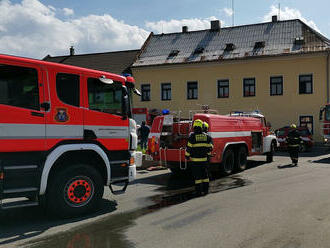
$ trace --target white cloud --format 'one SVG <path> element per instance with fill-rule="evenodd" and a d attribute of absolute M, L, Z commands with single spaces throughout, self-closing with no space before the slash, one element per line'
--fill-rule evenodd
<path fill-rule="evenodd" d="M 81 18 L 64 21 L 56 17 L 55 8 L 43 5 L 39 0 L 23 0 L 18 4 L 14 4 L 7 0 L 0 0 L 0 53 L 16 55 L 37 58 L 42 58 L 48 54 L 55 55 L 61 55 L 68 54 L 70 45 L 74 45 L 77 53 L 87 53 L 131 49 L 139 49 L 144 42 L 148 35 L 147 31 L 136 26 L 129 25 L 108 15 L 91 15 Z"/>
<path fill-rule="evenodd" d="M 230 8 L 224 8 L 223 11 L 228 17 L 231 17 L 233 14 L 233 10 Z"/>
<path fill-rule="evenodd" d="M 280 20 L 300 19 L 302 21 L 317 31 L 320 32 L 319 28 L 317 26 L 314 21 L 305 19 L 298 9 L 294 9 L 287 7 L 283 8 L 285 9 L 281 8 L 280 15 Z M 263 18 L 264 21 L 267 22 L 271 21 L 271 19 L 273 15 L 277 15 L 279 14 L 279 10 L 277 6 L 272 5 L 270 10 Z"/>
<path fill-rule="evenodd" d="M 210 28 L 210 21 L 212 20 L 216 20 L 217 18 L 213 16 L 208 18 L 202 19 L 195 18 L 191 19 L 173 20 L 167 21 L 163 20 L 156 22 L 147 22 L 146 21 L 145 26 L 150 29 L 154 32 L 159 33 L 164 33 L 181 32 L 182 28 L 182 26 L 188 26 L 188 30 L 190 31 L 208 29 Z"/>
<path fill-rule="evenodd" d="M 74 10 L 72 9 L 67 8 L 63 8 L 63 11 L 65 16 L 69 16 L 74 14 Z"/>

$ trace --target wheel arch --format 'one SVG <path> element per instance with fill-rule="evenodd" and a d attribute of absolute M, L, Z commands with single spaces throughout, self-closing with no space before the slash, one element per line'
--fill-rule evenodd
<path fill-rule="evenodd" d="M 111 176 L 110 162 L 105 152 L 98 146 L 94 144 L 69 144 L 67 145 L 63 145 L 58 147 L 50 153 L 47 157 L 42 173 L 41 178 L 40 189 L 39 194 L 44 195 L 46 191 L 49 180 L 56 170 L 62 168 L 64 165 L 64 161 L 80 162 L 84 163 L 91 162 L 95 168 L 99 171 L 104 180 L 104 185 L 109 185 Z M 74 156 L 68 156 L 72 154 Z"/>
<path fill-rule="evenodd" d="M 223 158 L 223 157 L 225 153 L 228 149 L 233 148 L 234 150 L 234 151 L 240 147 L 243 146 L 246 148 L 248 155 L 249 153 L 249 151 L 247 143 L 244 141 L 240 141 L 238 142 L 230 142 L 226 143 L 223 149 L 221 156 L 221 163 Z"/>

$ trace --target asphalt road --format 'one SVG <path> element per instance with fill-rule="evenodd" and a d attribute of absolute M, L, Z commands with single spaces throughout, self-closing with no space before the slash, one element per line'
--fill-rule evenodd
<path fill-rule="evenodd" d="M 330 152 L 323 149 L 318 149 L 314 152 L 302 154 L 298 167 L 289 167 L 289 160 L 286 153 L 278 153 L 272 164 L 266 164 L 264 155 L 250 158 L 249 167 L 246 171 L 227 177 L 215 178 L 211 181 L 210 194 L 204 197 L 195 198 L 193 194 L 193 185 L 190 179 L 173 177 L 168 170 L 148 172 L 139 170 L 137 180 L 128 189 L 126 194 L 118 196 L 111 195 L 110 191 L 106 190 L 102 209 L 93 215 L 82 218 L 63 220 L 50 219 L 39 207 L 9 210 L 0 216 L 0 247 L 114 247 L 118 248 L 125 247 L 219 247 L 250 248 L 267 247 L 271 248 L 330 247 Z"/>

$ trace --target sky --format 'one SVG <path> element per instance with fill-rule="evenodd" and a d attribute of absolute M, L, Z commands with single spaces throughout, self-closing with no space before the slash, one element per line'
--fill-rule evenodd
<path fill-rule="evenodd" d="M 271 21 L 271 16 L 280 14 L 280 20 L 294 19 L 298 18 L 325 36 L 330 38 L 330 16 L 328 12 L 330 5 L 330 0 L 232 0 L 166 0 L 91 0 L 0 0 L 0 53 L 41 59 L 47 55 L 55 56 L 68 55 L 70 46 L 74 46 L 76 54 L 80 54 L 140 49 L 150 32 L 159 33 L 181 32 L 182 26 L 188 26 L 189 31 L 210 28 L 210 20 L 220 20 L 222 27 L 259 23 Z"/>

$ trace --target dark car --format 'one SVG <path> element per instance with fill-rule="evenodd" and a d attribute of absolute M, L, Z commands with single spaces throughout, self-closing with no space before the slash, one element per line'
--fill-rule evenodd
<path fill-rule="evenodd" d="M 311 133 L 307 127 L 297 127 L 297 129 L 302 138 L 302 142 L 300 146 L 300 150 L 301 152 L 310 151 L 312 148 L 314 144 L 314 141 Z M 281 150 L 286 150 L 287 148 L 287 146 L 286 139 L 290 130 L 292 130 L 293 129 L 287 126 L 276 130 L 275 133 L 278 139 L 279 145 L 278 149 Z"/>

